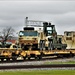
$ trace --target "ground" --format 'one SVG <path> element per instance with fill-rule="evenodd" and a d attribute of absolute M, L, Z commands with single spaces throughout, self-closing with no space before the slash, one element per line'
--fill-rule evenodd
<path fill-rule="evenodd" d="M 22 70 L 24 71 L 0 71 L 0 75 L 75 75 L 75 70 L 36 70 L 28 71 L 24 70 L 26 71 Z"/>

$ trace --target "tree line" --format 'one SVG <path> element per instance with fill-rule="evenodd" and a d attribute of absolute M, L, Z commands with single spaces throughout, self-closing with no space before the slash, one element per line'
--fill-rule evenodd
<path fill-rule="evenodd" d="M 2 39 L 1 43 L 1 47 L 5 47 L 6 46 L 6 42 L 9 38 L 9 36 L 11 40 L 12 36 L 14 36 L 14 34 L 15 30 L 11 27 L 5 27 L 1 32 L 1 36 L 0 36 Z"/>

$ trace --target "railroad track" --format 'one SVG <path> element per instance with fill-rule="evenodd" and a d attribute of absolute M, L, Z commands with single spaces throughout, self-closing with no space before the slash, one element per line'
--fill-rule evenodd
<path fill-rule="evenodd" d="M 74 58 L 67 58 L 63 59 L 59 58 L 61 59 L 57 59 L 43 60 L 38 61 L 36 60 L 37 61 L 32 60 L 28 61 L 21 61 L 17 62 L 19 61 L 14 62 L 10 61 L 12 62 L 6 62 L 2 63 L 4 62 L 0 63 L 0 70 L 7 70 L 14 69 L 12 70 L 17 69 L 50 69 L 54 68 L 57 69 L 55 68 L 60 69 L 64 68 L 68 69 L 66 68 L 70 69 L 73 68 L 71 69 L 75 69 L 75 64 L 44 64 L 48 62 L 50 63 L 53 62 L 65 62 L 74 60 Z"/>
<path fill-rule="evenodd" d="M 38 68 L 36 69 L 41 68 L 51 68 L 49 69 L 54 68 L 65 68 L 63 67 L 68 68 L 75 68 L 75 64 L 52 64 L 50 65 L 17 65 L 5 66 L 0 66 L 0 70 L 4 70 L 17 69 L 33 69 Z"/>

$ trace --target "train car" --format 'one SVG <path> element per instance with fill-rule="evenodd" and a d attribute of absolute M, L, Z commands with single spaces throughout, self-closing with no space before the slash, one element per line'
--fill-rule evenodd
<path fill-rule="evenodd" d="M 14 46 L 13 44 L 9 47 L 11 48 L 1 48 L 0 51 L 0 57 L 1 61 L 4 61 L 6 59 L 7 61 L 11 59 L 14 61 L 16 61 L 18 57 L 24 58 L 22 59 L 24 60 L 33 58 L 38 59 L 42 59 L 42 57 L 51 56 L 63 57 L 74 56 L 75 54 L 75 32 L 71 32 L 67 31 L 64 32 L 64 35 L 58 35 L 56 30 L 55 25 L 53 25 L 49 22 L 42 21 L 38 21 L 28 20 L 28 18 L 26 18 L 26 26 L 22 29 L 24 30 L 19 31 L 18 39 L 16 43 L 15 44 Z M 35 28 L 36 26 L 36 30 Z"/>
<path fill-rule="evenodd" d="M 22 50 L 21 48 L 17 48 L 19 47 L 14 44 L 13 44 L 9 47 L 11 48 L 0 48 L 0 61 L 10 61 L 10 59 L 14 61 L 16 61 L 19 56 L 21 56 Z"/>

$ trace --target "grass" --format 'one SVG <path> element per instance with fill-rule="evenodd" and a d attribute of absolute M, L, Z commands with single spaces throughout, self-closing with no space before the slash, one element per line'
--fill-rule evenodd
<path fill-rule="evenodd" d="M 4 71 L 0 72 L 0 75 L 75 75 L 75 70 L 33 70 L 31 71 L 13 71 L 15 72 L 11 71 Z"/>

